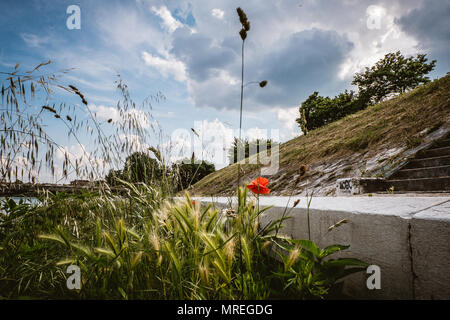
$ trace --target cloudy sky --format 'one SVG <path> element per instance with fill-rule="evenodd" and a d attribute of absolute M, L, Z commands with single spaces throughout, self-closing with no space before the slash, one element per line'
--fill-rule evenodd
<path fill-rule="evenodd" d="M 405 55 L 427 53 L 429 58 L 437 60 L 437 65 L 430 77 L 435 78 L 445 75 L 450 66 L 450 0 L 386 0 L 374 1 L 352 0 L 276 0 L 272 1 L 196 0 L 76 1 L 0 0 L 0 71 L 9 71 L 19 62 L 25 69 L 52 58 L 53 62 L 49 69 L 74 68 L 65 79 L 66 83 L 75 84 L 84 94 L 100 120 L 117 117 L 115 108 L 118 97 L 114 82 L 119 72 L 127 84 L 135 101 L 140 101 L 160 91 L 167 99 L 153 104 L 152 114 L 169 138 L 174 132 L 194 127 L 205 133 L 237 129 L 239 125 L 241 54 L 240 26 L 236 11 L 237 6 L 243 7 L 251 23 L 245 47 L 245 82 L 268 80 L 268 86 L 263 89 L 252 83 L 245 87 L 243 128 L 246 135 L 252 138 L 264 136 L 271 137 L 271 129 L 279 130 L 278 139 L 285 142 L 301 133 L 295 122 L 300 104 L 312 91 L 319 91 L 321 95 L 333 96 L 346 89 L 352 89 L 351 82 L 354 73 L 375 62 L 387 53 L 399 50 Z M 66 12 L 70 5 L 79 5 L 81 21 L 80 29 L 68 29 L 67 20 L 71 15 Z M 75 142 L 62 138 L 61 143 L 69 149 L 77 148 Z M 81 138 L 87 149 L 94 148 L 88 138 Z M 216 159 L 217 166 L 221 167 L 225 164 Z"/>

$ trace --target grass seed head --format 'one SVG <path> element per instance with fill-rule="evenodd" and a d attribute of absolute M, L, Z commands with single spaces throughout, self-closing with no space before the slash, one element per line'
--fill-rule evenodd
<path fill-rule="evenodd" d="M 300 254 L 300 249 L 298 248 L 296 248 L 291 251 L 285 264 L 285 271 L 288 271 L 293 265 L 297 260 Z"/>
<path fill-rule="evenodd" d="M 247 31 L 246 33 L 245 29 L 241 29 L 239 33 L 241 37 L 241 39 L 244 41 L 245 40 L 247 36 Z"/>

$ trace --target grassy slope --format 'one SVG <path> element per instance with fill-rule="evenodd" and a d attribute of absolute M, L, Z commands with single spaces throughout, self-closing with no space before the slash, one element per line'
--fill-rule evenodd
<path fill-rule="evenodd" d="M 311 132 L 306 136 L 300 136 L 281 145 L 280 150 L 280 169 L 276 175 L 269 177 L 271 181 L 270 186 L 273 194 L 288 194 L 287 190 L 295 190 L 294 194 L 301 192 L 305 179 L 315 180 L 321 173 L 311 170 L 320 164 L 337 162 L 343 159 L 357 159 L 361 156 L 374 155 L 388 148 L 411 148 L 419 144 L 423 135 L 438 128 L 450 119 L 450 74 L 442 78 L 385 102 L 381 103 L 349 116 Z M 215 172 L 195 184 L 191 193 L 198 195 L 228 195 L 233 193 L 236 187 L 237 165 L 232 165 Z M 258 174 L 258 168 L 254 165 L 241 165 L 243 172 L 242 182 L 255 178 Z M 350 175 L 354 169 L 350 160 L 348 169 L 333 177 L 338 178 Z M 306 165 L 307 173 L 302 178 L 298 178 L 302 165 Z"/>

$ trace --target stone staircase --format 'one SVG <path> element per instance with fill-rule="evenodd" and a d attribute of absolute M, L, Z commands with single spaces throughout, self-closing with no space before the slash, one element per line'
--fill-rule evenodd
<path fill-rule="evenodd" d="M 446 136 L 438 140 L 428 149 L 420 151 L 415 158 L 410 160 L 407 164 L 388 178 L 385 182 L 388 189 L 393 187 L 395 192 L 416 192 L 450 192 L 450 134 L 447 134 Z"/>

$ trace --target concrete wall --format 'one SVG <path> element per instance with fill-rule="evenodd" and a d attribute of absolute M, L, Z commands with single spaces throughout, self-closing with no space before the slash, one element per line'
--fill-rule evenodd
<path fill-rule="evenodd" d="M 351 245 L 349 249 L 331 257 L 354 257 L 379 266 L 381 270 L 381 290 L 369 290 L 366 285 L 366 281 L 370 274 L 360 273 L 347 277 L 344 283 L 344 293 L 358 299 L 450 299 L 450 197 L 371 197 L 335 197 L 331 198 L 313 198 L 310 209 L 310 219 L 311 239 L 322 247 L 333 244 Z M 290 210 L 289 214 L 292 218 L 284 222 L 283 233 L 297 239 L 308 239 L 308 232 L 306 199 L 302 199 L 299 206 Z M 263 225 L 282 215 L 286 207 L 286 198 L 275 198 L 263 198 L 259 206 L 276 205 L 260 218 Z M 327 229 L 342 219 L 348 219 L 348 222 L 330 231 Z M 213 201 L 225 205 L 226 201 L 222 198 Z"/>
<path fill-rule="evenodd" d="M 440 205 L 429 208 L 414 215 L 411 221 L 411 240 L 413 268 L 413 280 L 415 291 L 415 297 L 418 299 L 450 299 L 450 201 Z"/>

